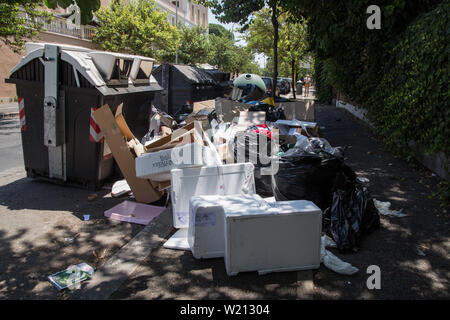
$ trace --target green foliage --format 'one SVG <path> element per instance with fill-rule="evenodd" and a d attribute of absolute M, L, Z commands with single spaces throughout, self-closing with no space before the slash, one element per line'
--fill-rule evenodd
<path fill-rule="evenodd" d="M 331 104 L 332 100 L 332 87 L 328 80 L 327 73 L 328 73 L 326 61 L 316 60 L 314 68 L 314 73 L 313 77 L 316 81 L 315 92 L 316 97 L 320 103 L 327 104 Z"/>
<path fill-rule="evenodd" d="M 450 156 L 450 117 L 448 80 L 449 70 L 449 61 L 448 32 L 450 12 L 450 1 L 444 0 L 437 8 L 421 17 L 412 24 L 402 36 L 400 40 L 389 52 L 390 57 L 386 62 L 382 70 L 383 76 L 375 91 L 365 105 L 369 108 L 369 118 L 387 138 L 385 142 L 407 150 L 409 141 L 413 140 L 426 147 L 427 152 L 443 152 Z"/>
<path fill-rule="evenodd" d="M 96 13 L 100 26 L 96 29 L 93 41 L 100 45 L 104 50 L 113 51 L 126 51 L 136 54 L 156 58 L 162 61 L 174 54 L 180 40 L 180 31 L 174 26 L 170 25 L 167 21 L 167 13 L 157 9 L 153 0 L 147 0 L 131 2 L 126 2 L 123 0 L 111 1 L 110 6 L 102 8 Z"/>
<path fill-rule="evenodd" d="M 315 1 L 299 0 L 295 2 L 289 1 L 291 16 L 302 14 L 307 20 L 309 50 L 317 57 L 316 73 L 319 99 L 328 102 L 328 85 L 331 85 L 350 99 L 369 109 L 368 115 L 388 144 L 407 153 L 409 140 L 413 140 L 425 146 L 428 152 L 441 151 L 449 155 L 450 111 L 448 107 L 448 50 L 449 0 L 433 0 L 413 1 L 397 0 L 381 0 L 376 3 L 381 9 L 381 30 L 369 30 L 366 26 L 366 8 L 373 3 L 369 0 L 325 1 Z"/>
<path fill-rule="evenodd" d="M 239 23 L 242 27 L 245 30 L 253 18 L 253 13 L 259 11 L 265 6 L 266 2 L 275 2 L 272 0 L 198 0 L 197 2 L 206 6 L 210 7 L 213 14 L 215 14 L 218 20 L 223 23 Z"/>
<path fill-rule="evenodd" d="M 217 24 L 210 23 L 209 26 L 209 34 L 213 34 L 220 37 L 223 36 L 225 36 L 234 41 L 235 40 L 233 32 L 230 32 L 232 31 L 226 29 L 224 26 Z"/>
<path fill-rule="evenodd" d="M 184 26 L 181 29 L 181 43 L 178 49 L 178 63 L 181 63 L 190 65 L 194 65 L 207 62 L 210 55 L 210 44 L 208 38 L 206 29 L 198 26 L 191 28 Z M 172 52 L 171 54 L 164 57 L 164 60 L 174 62 L 175 60 L 175 56 Z"/>
<path fill-rule="evenodd" d="M 300 22 L 292 20 L 287 12 L 283 12 L 278 16 L 279 28 L 278 55 L 279 75 L 285 77 L 291 77 L 292 73 L 297 74 L 299 70 L 299 64 L 305 53 L 306 45 L 306 30 L 304 25 Z M 273 52 L 274 30 L 271 20 L 271 10 L 268 8 L 264 8 L 256 13 L 253 21 L 249 26 L 248 30 L 245 35 L 245 39 L 249 48 L 255 52 L 265 54 L 268 58 L 268 62 L 266 66 L 266 74 L 271 74 L 273 71 Z"/>
<path fill-rule="evenodd" d="M 42 24 L 36 18 L 50 19 L 50 16 L 46 13 L 35 10 L 38 5 L 42 5 L 42 1 L 36 0 L 19 0 L 17 1 L 3 1 L 0 4 L 0 41 L 4 44 L 8 46 L 16 52 L 20 52 L 23 48 L 25 43 L 25 39 L 30 39 L 38 35 L 42 28 Z M 20 16 L 22 10 L 27 13 L 31 19 L 28 21 Z"/>
<path fill-rule="evenodd" d="M 55 9 L 58 5 L 62 8 L 66 8 L 70 6 L 75 1 L 80 9 L 81 17 L 81 24 L 88 24 L 92 20 L 93 16 L 93 12 L 96 12 L 100 7 L 100 0 L 44 0 L 45 5 L 51 9 Z"/>

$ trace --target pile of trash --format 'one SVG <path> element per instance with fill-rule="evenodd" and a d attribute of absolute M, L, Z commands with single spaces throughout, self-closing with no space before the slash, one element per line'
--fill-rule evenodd
<path fill-rule="evenodd" d="M 331 146 L 321 135 L 319 127 L 315 121 L 314 102 L 282 100 L 260 97 L 256 100 L 246 100 L 242 89 L 235 88 L 229 97 L 194 103 L 193 112 L 181 119 L 176 120 L 153 106 L 148 133 L 140 141 L 134 137 L 120 113 L 112 114 L 107 105 L 94 112 L 95 118 L 102 128 L 106 141 L 125 179 L 113 187 L 113 196 L 131 195 L 142 205 L 148 205 L 149 218 L 139 217 L 144 225 L 162 211 L 149 204 L 164 198 L 170 199 L 173 216 L 173 226 L 179 230 L 163 245 L 168 248 L 190 250 L 196 258 L 223 257 L 229 276 L 245 271 L 257 271 L 261 274 L 269 272 L 319 268 L 321 262 L 330 269 L 343 274 L 353 274 L 358 270 L 342 261 L 324 247 L 329 246 L 336 247 L 341 252 L 354 252 L 360 248 L 362 238 L 380 225 L 379 213 L 367 188 L 344 161 L 344 148 Z M 130 204 L 108 210 L 109 217 L 130 214 Z M 146 212 L 146 208 L 140 208 L 139 213 Z M 122 216 L 122 220 L 134 222 Z"/>

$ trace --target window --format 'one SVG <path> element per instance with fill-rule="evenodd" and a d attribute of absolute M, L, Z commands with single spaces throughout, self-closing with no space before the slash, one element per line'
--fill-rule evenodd
<path fill-rule="evenodd" d="M 205 28 L 206 26 L 206 16 L 204 12 L 202 15 L 202 24 Z"/>
<path fill-rule="evenodd" d="M 192 3 L 191 12 L 191 20 L 194 21 L 194 11 L 195 13 L 194 9 L 194 5 Z"/>
<path fill-rule="evenodd" d="M 198 8 L 197 13 L 197 25 L 200 25 L 200 11 Z"/>
<path fill-rule="evenodd" d="M 175 19 L 176 18 L 172 17 L 172 25 L 175 25 Z"/>

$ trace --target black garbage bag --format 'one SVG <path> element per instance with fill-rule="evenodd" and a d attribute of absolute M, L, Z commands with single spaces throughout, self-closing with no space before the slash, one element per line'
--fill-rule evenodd
<path fill-rule="evenodd" d="M 331 207 L 324 212 L 324 228 L 332 237 L 336 243 L 340 252 L 353 251 L 359 249 L 360 241 L 362 236 L 369 233 L 379 226 L 380 222 L 379 215 L 367 188 L 358 183 L 354 183 L 353 185 L 345 189 L 337 189 L 333 194 L 333 201 Z"/>
<path fill-rule="evenodd" d="M 271 138 L 267 135 L 249 131 L 242 132 L 237 132 L 231 147 L 233 154 L 235 163 L 244 162 L 250 162 L 259 167 L 270 165 L 270 158 L 271 154 L 272 142 Z"/>
<path fill-rule="evenodd" d="M 271 154 L 272 142 L 270 135 L 253 132 L 251 131 L 255 129 L 264 129 L 253 126 L 251 126 L 246 131 L 237 133 L 231 146 L 230 146 L 234 156 L 234 163 L 245 162 L 249 162 L 253 163 L 255 167 L 254 172 L 256 193 L 261 196 L 265 197 L 269 197 L 273 196 L 271 181 L 271 174 L 262 174 L 264 169 L 262 168 L 267 168 L 271 166 L 270 159 Z"/>
<path fill-rule="evenodd" d="M 331 206 L 334 186 L 339 173 L 344 171 L 351 175 L 354 174 L 352 170 L 344 164 L 342 159 L 330 156 L 322 153 L 318 154 L 314 154 L 303 152 L 297 153 L 287 153 L 279 158 L 278 171 L 272 177 L 272 187 L 274 196 L 277 201 L 297 200 L 308 200 L 314 202 L 317 206 L 323 210 Z"/>
<path fill-rule="evenodd" d="M 286 117 L 284 111 L 281 107 L 275 107 L 269 104 L 263 103 L 258 103 L 249 108 L 248 111 L 262 111 L 266 113 L 266 121 L 272 122 L 276 122 L 278 120 L 282 120 L 286 119 Z"/>

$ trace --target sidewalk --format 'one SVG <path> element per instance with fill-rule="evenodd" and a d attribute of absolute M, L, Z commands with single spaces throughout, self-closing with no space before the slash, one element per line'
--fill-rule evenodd
<path fill-rule="evenodd" d="M 344 260 L 350 262 L 360 270 L 358 274 L 351 276 L 339 275 L 323 267 L 311 272 L 313 283 L 312 294 L 307 290 L 302 290 L 305 284 L 309 284 L 308 276 L 303 272 L 274 273 L 262 276 L 252 273 L 241 273 L 234 277 L 227 277 L 222 259 L 195 260 L 190 252 L 171 250 L 161 247 L 154 251 L 111 298 L 117 299 L 320 299 L 421 299 L 448 298 L 448 250 L 450 246 L 450 237 L 448 215 L 443 214 L 436 199 L 429 199 L 431 187 L 439 181 L 428 172 L 412 169 L 404 161 L 397 159 L 383 149 L 382 145 L 375 140 L 360 121 L 355 119 L 344 110 L 329 106 L 318 107 L 317 114 L 319 124 L 323 127 L 325 136 L 333 146 L 350 146 L 347 153 L 347 162 L 359 175 L 370 179 L 369 187 L 374 198 L 383 201 L 391 201 L 393 209 L 402 209 L 410 216 L 403 218 L 391 218 L 381 217 L 381 228 L 364 239 L 360 252 L 352 254 L 336 254 Z M 368 290 L 366 284 L 367 277 L 366 270 L 369 265 L 378 265 L 381 269 L 381 290 Z"/>
<path fill-rule="evenodd" d="M 361 270 L 353 277 L 340 276 L 322 267 L 314 274 L 315 299 L 430 299 L 449 298 L 448 290 L 450 266 L 448 256 L 450 247 L 449 214 L 441 208 L 438 200 L 428 198 L 439 180 L 426 170 L 412 168 L 404 161 L 394 157 L 390 152 L 384 150 L 382 144 L 369 132 L 364 123 L 358 120 L 344 110 L 330 106 L 318 107 L 317 114 L 319 124 L 324 127 L 323 134 L 333 146 L 349 146 L 346 152 L 347 162 L 359 175 L 370 179 L 369 188 L 373 197 L 381 201 L 390 201 L 392 210 L 401 210 L 410 216 L 402 218 L 381 217 L 381 227 L 363 240 L 360 252 L 352 254 L 339 255 L 343 260 L 351 263 Z M 367 277 L 366 270 L 369 265 L 378 265 L 381 269 L 381 290 L 368 290 L 366 286 Z"/>
<path fill-rule="evenodd" d="M 362 122 L 354 118 L 344 110 L 330 106 L 318 106 L 317 119 L 325 136 L 333 146 L 347 146 L 346 161 L 359 175 L 370 179 L 369 188 L 373 197 L 381 201 L 391 201 L 393 209 L 401 209 L 410 216 L 402 218 L 381 218 L 381 228 L 363 239 L 360 252 L 345 255 L 335 252 L 339 257 L 360 269 L 359 273 L 353 276 L 339 275 L 323 267 L 313 271 L 275 273 L 259 276 L 256 272 L 242 273 L 232 278 L 226 275 L 223 259 L 195 260 L 190 252 L 164 249 L 161 242 L 110 298 L 115 299 L 375 299 L 416 299 L 449 298 L 448 292 L 450 235 L 448 213 L 441 209 L 438 200 L 428 198 L 438 181 L 430 172 L 413 168 L 383 149 L 382 144 L 373 137 Z M 143 226 L 112 221 L 103 217 L 103 212 L 124 200 L 111 198 L 108 190 L 98 190 L 98 199 L 91 202 L 86 199 L 92 191 L 44 183 L 26 178 L 22 166 L 0 172 L 0 292 L 1 299 L 50 299 L 67 298 L 67 293 L 61 294 L 47 281 L 47 276 L 72 264 L 86 262 L 97 268 L 101 267 L 135 236 L 139 234 Z M 378 265 L 381 269 L 381 290 L 368 290 L 366 268 L 371 265 Z M 91 214 L 90 221 L 83 221 L 83 214 Z"/>

